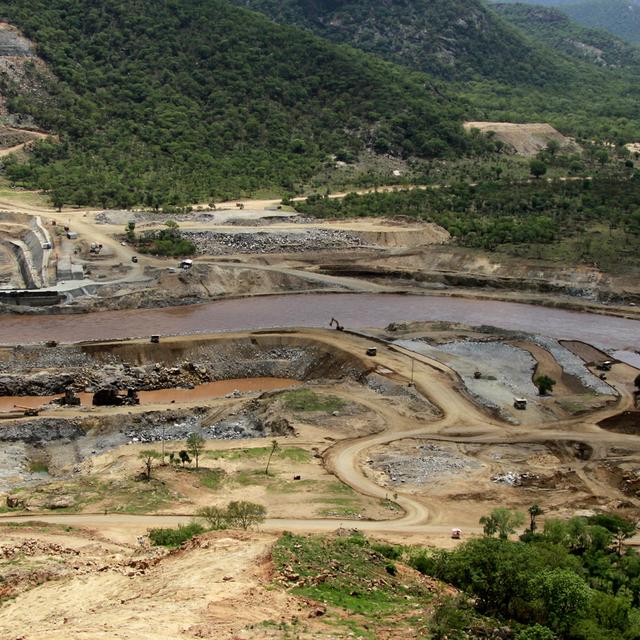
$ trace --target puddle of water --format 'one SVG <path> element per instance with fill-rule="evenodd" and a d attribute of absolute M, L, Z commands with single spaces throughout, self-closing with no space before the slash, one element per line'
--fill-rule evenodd
<path fill-rule="evenodd" d="M 175 388 L 150 391 L 139 391 L 140 405 L 169 404 L 176 402 L 193 402 L 222 397 L 237 390 L 241 392 L 261 392 L 291 387 L 299 385 L 299 381 L 286 378 L 275 378 L 266 377 L 256 378 L 232 379 L 201 384 L 191 389 Z M 24 407 L 33 408 L 39 408 L 63 396 L 62 394 L 50 396 L 0 396 L 0 414 L 19 410 Z M 82 406 L 91 406 L 93 394 L 89 393 L 78 393 Z"/>

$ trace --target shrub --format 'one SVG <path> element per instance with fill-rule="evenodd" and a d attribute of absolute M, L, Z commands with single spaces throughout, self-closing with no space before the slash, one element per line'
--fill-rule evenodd
<path fill-rule="evenodd" d="M 550 377 L 545 375 L 541 375 L 534 380 L 534 383 L 538 389 L 540 395 L 544 396 L 551 392 L 556 383 L 556 381 Z"/>
<path fill-rule="evenodd" d="M 556 640 L 556 635 L 547 627 L 537 624 L 520 631 L 516 636 L 516 640 Z"/>
<path fill-rule="evenodd" d="M 390 560 L 397 560 L 401 557 L 402 553 L 401 548 L 394 545 L 383 543 L 371 543 L 371 548 L 386 558 Z"/>
<path fill-rule="evenodd" d="M 245 501 L 234 501 L 229 504 L 227 508 L 227 516 L 230 526 L 241 528 L 246 530 L 263 522 L 266 516 L 266 508 L 262 505 Z"/>
<path fill-rule="evenodd" d="M 424 553 L 418 553 L 410 557 L 407 564 L 423 575 L 434 575 L 436 567 L 436 563 L 432 557 L 428 556 Z"/>
<path fill-rule="evenodd" d="M 442 602 L 435 610 L 430 623 L 429 629 L 431 636 L 434 640 L 462 640 L 468 637 L 465 631 L 472 621 L 472 609 L 464 596 L 460 596 L 456 598 L 446 597 Z"/>
<path fill-rule="evenodd" d="M 210 506 L 208 507 L 204 507 L 198 510 L 196 515 L 205 520 L 208 526 L 212 529 L 218 530 L 227 528 L 229 520 L 228 519 L 227 510 L 219 507 Z"/>
<path fill-rule="evenodd" d="M 204 527 L 198 523 L 194 522 L 187 525 L 180 525 L 176 528 L 156 528 L 149 530 L 148 535 L 153 545 L 159 546 L 178 547 L 184 542 L 206 531 Z"/>

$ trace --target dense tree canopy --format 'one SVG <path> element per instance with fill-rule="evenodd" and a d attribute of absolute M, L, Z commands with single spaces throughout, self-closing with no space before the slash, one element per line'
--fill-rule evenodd
<path fill-rule="evenodd" d="M 369 147 L 377 152 L 406 156 L 433 157 L 468 150 L 471 142 L 463 133 L 461 107 L 427 79 L 351 49 L 331 44 L 304 32 L 274 24 L 260 16 L 216 0 L 106 0 L 97 4 L 86 0 L 26 0 L 22 2 L 0 2 L 1 13 L 36 42 L 38 52 L 59 80 L 45 97 L 21 95 L 17 88 L 8 88 L 10 109 L 33 115 L 37 122 L 59 134 L 60 141 L 39 144 L 29 164 L 11 169 L 12 180 L 51 189 L 58 203 L 99 204 L 105 206 L 181 204 L 263 188 L 292 189 L 297 181 L 311 174 L 329 154 Z"/>

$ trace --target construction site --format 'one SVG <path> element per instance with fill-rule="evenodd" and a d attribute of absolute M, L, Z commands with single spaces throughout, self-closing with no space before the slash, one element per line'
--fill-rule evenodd
<path fill-rule="evenodd" d="M 217 637 L 264 637 L 262 628 L 248 631 L 264 614 L 260 608 L 233 620 L 223 612 L 267 587 L 258 562 L 280 531 L 330 533 L 347 526 L 386 540 L 450 547 L 454 528 L 465 539 L 480 534 L 479 518 L 495 505 L 524 510 L 535 502 L 551 517 L 614 511 L 635 519 L 640 503 L 640 446 L 635 367 L 583 342 L 441 321 L 395 323 L 379 329 L 352 330 L 334 318 L 333 328 L 278 329 L 186 336 L 6 347 L 0 353 L 0 490 L 7 508 L 2 516 L 5 592 L 12 598 L 0 612 L 0 628 L 6 637 L 33 621 L 34 611 L 42 611 L 37 638 L 79 637 L 89 619 L 101 618 L 100 631 L 83 637 L 100 637 L 124 626 L 137 638 L 153 637 L 142 630 L 158 614 L 171 617 L 171 603 L 148 585 L 188 571 L 188 590 L 199 587 L 198 571 L 187 568 L 211 554 L 221 566 L 219 582 L 190 603 L 194 622 L 186 636 L 201 638 L 202 624 Z M 150 527 L 188 524 L 201 507 L 226 504 L 231 500 L 247 500 L 264 505 L 268 516 L 258 533 L 218 533 L 179 556 L 139 544 Z M 175 463 L 191 432 L 201 434 L 205 442 L 198 466 Z M 284 616 L 297 616 L 311 605 L 276 592 L 267 599 Z M 141 481 L 141 453 L 152 448 L 159 454 L 151 479 Z M 64 613 L 74 590 L 96 594 L 81 607 Z M 532 381 L 543 374 L 557 381 L 551 394 L 541 396 Z M 106 594 L 115 590 L 122 594 L 106 608 Z M 179 629 L 168 624 L 167 638 Z M 130 604 L 143 592 L 144 603 Z"/>

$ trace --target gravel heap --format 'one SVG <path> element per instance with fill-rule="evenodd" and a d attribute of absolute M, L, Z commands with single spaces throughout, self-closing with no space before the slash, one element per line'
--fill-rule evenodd
<path fill-rule="evenodd" d="M 159 362 L 136 366 L 108 356 L 99 362 L 73 349 L 62 348 L 40 349 L 41 355 L 26 359 L 13 359 L 17 364 L 10 375 L 5 368 L 0 370 L 0 396 L 38 396 L 62 394 L 67 386 L 78 392 L 83 391 L 93 392 L 100 387 L 111 386 L 120 389 L 134 388 L 141 391 L 177 388 L 191 388 L 200 384 L 237 378 L 274 377 L 301 380 L 324 376 L 330 362 L 333 376 L 358 378 L 362 373 L 356 362 L 340 361 L 321 349 L 313 347 L 277 347 L 265 348 L 246 342 L 204 346 L 191 352 L 190 358 L 167 365 Z M 37 368 L 47 368 L 33 373 Z"/>
<path fill-rule="evenodd" d="M 356 248 L 364 245 L 363 240 L 356 235 L 337 230 L 325 229 L 307 229 L 298 233 L 278 232 L 269 233 L 262 231 L 252 232 L 222 233 L 211 231 L 183 231 L 182 236 L 193 243 L 196 247 L 198 254 L 213 255 L 243 254 L 296 253 L 322 250 Z"/>
<path fill-rule="evenodd" d="M 248 412 L 243 414 L 232 416 L 205 428 L 201 428 L 201 416 L 190 416 L 179 422 L 170 422 L 163 425 L 159 423 L 141 426 L 130 426 L 124 430 L 124 435 L 129 444 L 162 442 L 163 436 L 165 441 L 185 441 L 191 433 L 199 433 L 207 440 L 232 440 L 256 438 L 268 435 L 265 431 L 265 424 L 254 413 Z"/>
<path fill-rule="evenodd" d="M 495 483 L 515 487 L 523 485 L 527 481 L 537 478 L 534 474 L 513 472 L 504 472 L 506 473 L 497 474 L 491 477 L 491 481 Z"/>
<path fill-rule="evenodd" d="M 469 458 L 460 455 L 437 445 L 428 444 L 414 447 L 418 454 L 414 455 L 395 453 L 383 454 L 372 464 L 373 468 L 384 472 L 393 484 L 402 484 L 406 483 L 418 485 L 435 480 L 439 477 L 453 475 L 466 470 L 481 468 L 480 464 Z"/>

